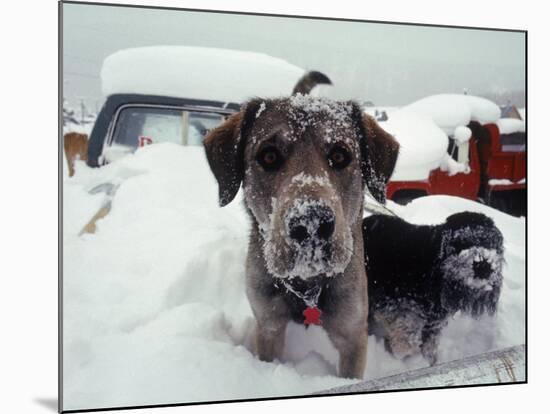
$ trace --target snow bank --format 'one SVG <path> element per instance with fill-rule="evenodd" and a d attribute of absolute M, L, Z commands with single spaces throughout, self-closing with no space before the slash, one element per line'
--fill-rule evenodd
<path fill-rule="evenodd" d="M 457 126 L 465 126 L 471 121 L 477 121 L 482 124 L 493 123 L 497 121 L 500 117 L 500 108 L 494 103 L 486 99 L 474 96 L 454 94 L 441 94 L 427 97 L 419 100 L 405 107 L 415 112 L 422 114 L 431 118 L 448 136 L 452 136 Z"/>
<path fill-rule="evenodd" d="M 395 169 L 390 181 L 405 181 L 424 180 L 428 179 L 431 170 L 438 168 L 445 157 L 448 143 L 447 136 L 430 118 L 406 109 L 398 109 L 390 113 L 387 121 L 379 122 L 380 126 L 395 137 L 400 144 L 400 151 Z"/>
<path fill-rule="evenodd" d="M 511 118 L 500 118 L 496 123 L 500 133 L 503 134 L 510 134 L 518 132 L 525 132 L 525 121 L 517 119 Z"/>
<path fill-rule="evenodd" d="M 185 98 L 239 103 L 256 96 L 270 97 L 290 94 L 295 84 L 304 73 L 304 70 L 283 60 L 261 53 L 212 48 L 179 46 L 156 46 L 121 50 L 106 58 L 101 71 L 102 91 L 105 96 L 117 93 L 133 93 L 175 96 Z"/>
<path fill-rule="evenodd" d="M 63 126 L 63 135 L 72 132 L 83 134 L 87 135 L 89 137 L 94 124 L 93 122 L 89 123 L 81 124 L 71 123 L 71 122 L 64 125 Z"/>
<path fill-rule="evenodd" d="M 270 364 L 260 362 L 249 350 L 254 317 L 245 296 L 244 267 L 248 237 L 248 222 L 238 194 L 236 201 L 223 209 L 217 208 L 217 185 L 208 167 L 202 148 L 157 143 L 99 169 L 90 169 L 83 163 L 77 163 L 75 176 L 64 181 L 64 349 L 65 409 L 108 406 L 152 404 L 305 394 L 318 390 L 350 382 L 326 375 L 334 366 L 325 361 L 326 349 L 331 347 L 327 338 L 320 351 L 287 350 L 289 357 L 280 363 Z M 103 201 L 103 194 L 90 195 L 87 191 L 102 182 L 120 183 L 109 215 L 98 223 L 96 234 L 77 237 L 78 232 Z"/>
<path fill-rule="evenodd" d="M 338 355 L 323 329 L 317 326 L 308 328 L 292 323 L 287 327 L 285 352 L 281 361 L 267 363 L 259 361 L 250 350 L 254 320 L 245 293 L 245 264 L 249 224 L 243 208 L 241 193 L 228 207 L 218 208 L 217 185 L 209 169 L 202 149 L 166 143 L 148 146 L 100 169 L 90 169 L 82 162 L 77 162 L 75 176 L 64 179 L 63 318 L 63 345 L 64 409 L 203 401 L 305 394 L 353 382 L 335 377 Z M 486 318 L 478 322 L 458 314 L 443 332 L 439 357 L 442 362 L 524 342 L 525 222 L 474 202 L 448 196 L 433 196 L 419 199 L 403 207 L 388 201 L 388 206 L 409 221 L 416 223 L 441 223 L 450 214 L 463 210 L 480 211 L 492 217 L 504 234 L 506 253 L 503 291 L 496 319 Z M 382 342 L 370 336 L 366 379 L 377 378 L 428 365 L 419 355 L 402 362 L 386 352 Z M 89 190 L 103 182 L 111 182 L 119 186 L 109 215 L 98 222 L 96 234 L 77 235 L 82 226 L 105 199 L 105 193 L 90 194 Z"/>

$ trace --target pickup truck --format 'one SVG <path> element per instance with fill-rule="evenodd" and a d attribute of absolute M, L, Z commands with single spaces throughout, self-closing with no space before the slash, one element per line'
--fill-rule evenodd
<path fill-rule="evenodd" d="M 105 58 L 101 72 L 102 90 L 105 100 L 88 138 L 82 133 L 69 132 L 65 134 L 64 145 L 71 176 L 74 172 L 74 161 L 78 159 L 85 160 L 89 167 L 99 167 L 142 146 L 160 142 L 173 142 L 185 145 L 201 145 L 205 134 L 220 123 L 229 115 L 239 110 L 242 103 L 255 96 L 288 96 L 306 76 L 313 77 L 315 81 L 308 86 L 331 83 L 328 78 L 319 72 L 308 72 L 281 59 L 260 53 L 212 48 L 177 46 L 152 46 L 119 51 Z M 81 146 L 87 140 L 87 147 Z"/>

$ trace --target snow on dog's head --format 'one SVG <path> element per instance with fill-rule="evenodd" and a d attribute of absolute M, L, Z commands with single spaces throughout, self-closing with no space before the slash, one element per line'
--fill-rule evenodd
<path fill-rule="evenodd" d="M 385 202 L 385 186 L 394 168 L 398 150 L 398 143 L 377 125 L 375 120 L 363 113 L 355 102 L 341 102 L 301 95 L 283 99 L 253 100 L 240 112 L 232 116 L 205 139 L 205 148 L 210 166 L 218 181 L 221 206 L 230 203 L 242 183 L 246 205 L 261 235 L 262 251 L 267 270 L 275 277 L 284 278 L 300 277 L 306 279 L 319 275 L 334 276 L 343 273 L 350 261 L 354 247 L 354 230 L 360 235 L 362 205 L 365 186 L 379 202 Z"/>

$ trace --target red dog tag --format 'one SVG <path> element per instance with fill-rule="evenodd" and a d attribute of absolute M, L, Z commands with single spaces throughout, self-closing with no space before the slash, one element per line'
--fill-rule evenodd
<path fill-rule="evenodd" d="M 323 323 L 320 319 L 321 314 L 322 312 L 316 307 L 311 307 L 311 306 L 306 308 L 303 312 L 303 316 L 305 317 L 304 324 L 307 325 L 312 324 L 316 325 L 320 325 Z"/>

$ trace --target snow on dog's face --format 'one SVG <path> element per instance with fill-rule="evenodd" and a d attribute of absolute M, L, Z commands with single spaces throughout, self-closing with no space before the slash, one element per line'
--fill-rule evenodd
<path fill-rule="evenodd" d="M 503 248 L 503 236 L 490 218 L 474 213 L 460 213 L 448 218 L 449 227 L 442 232 L 442 250 L 440 255 L 443 278 L 442 303 L 451 311 L 461 310 L 474 316 L 478 316 L 486 312 L 492 315 L 496 310 L 502 284 Z M 460 226 L 456 225 L 462 222 Z"/>
<path fill-rule="evenodd" d="M 227 204 L 235 195 L 242 181 L 246 205 L 258 227 L 263 240 L 262 249 L 267 269 L 274 277 L 287 278 L 300 277 L 305 279 L 319 275 L 333 276 L 343 273 L 349 263 L 354 247 L 352 228 L 360 223 L 365 185 L 378 201 L 385 202 L 385 186 L 395 164 L 398 148 L 396 141 L 381 129 L 372 118 L 363 116 L 357 104 L 301 95 L 284 99 L 251 101 L 242 112 L 235 115 L 211 133 L 205 140 L 206 153 L 212 170 L 218 179 L 221 205 Z"/>

